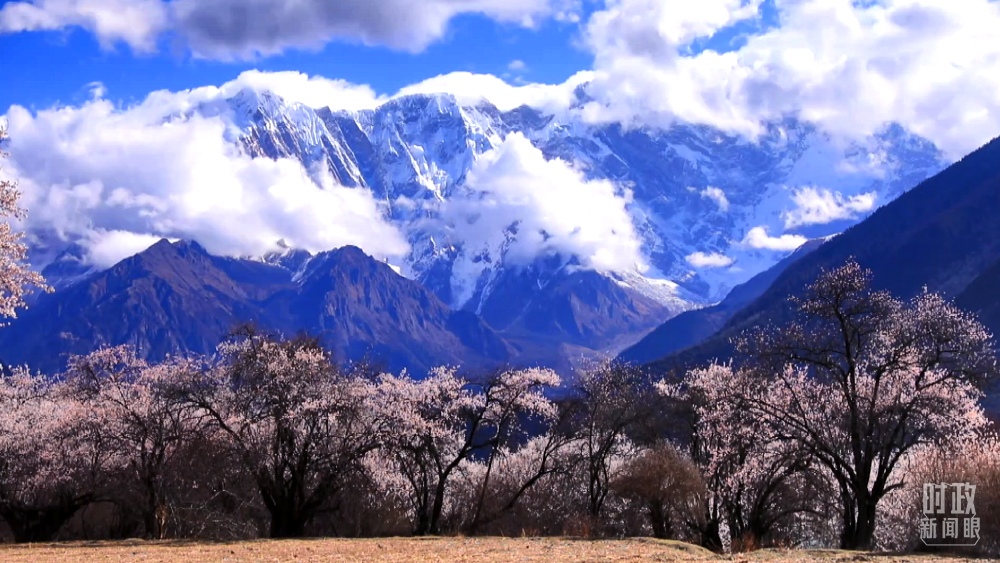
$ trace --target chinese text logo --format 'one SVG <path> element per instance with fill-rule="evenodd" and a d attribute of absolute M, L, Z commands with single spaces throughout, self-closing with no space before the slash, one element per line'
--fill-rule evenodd
<path fill-rule="evenodd" d="M 974 546 L 979 542 L 980 520 L 976 513 L 974 502 L 976 490 L 976 486 L 968 483 L 925 483 L 923 489 L 923 516 L 920 522 L 920 538 L 927 546 Z"/>

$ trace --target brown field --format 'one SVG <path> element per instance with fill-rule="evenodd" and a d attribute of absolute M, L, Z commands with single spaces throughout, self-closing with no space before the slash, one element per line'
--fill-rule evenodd
<path fill-rule="evenodd" d="M 581 562 L 657 562 L 704 561 L 807 563 L 832 563 L 865 561 L 887 563 L 938 563 L 963 561 L 963 559 L 923 555 L 892 556 L 832 551 L 785 551 L 767 550 L 727 557 L 714 554 L 699 547 L 677 542 L 640 539 L 616 541 L 596 541 L 558 538 L 536 539 L 482 538 L 438 538 L 416 539 L 387 538 L 383 539 L 347 540 L 330 539 L 316 540 L 260 541 L 232 543 L 147 542 L 141 541 L 19 545 L 0 546 L 0 560 L 4 563 L 94 563 L 127 562 L 158 563 L 176 562 L 195 563 L 376 562 L 412 563 L 419 562 L 480 562 L 485 563 L 514 562 L 560 563 Z"/>

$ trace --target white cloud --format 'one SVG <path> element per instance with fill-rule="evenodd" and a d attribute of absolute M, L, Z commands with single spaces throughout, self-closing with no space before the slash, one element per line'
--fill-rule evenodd
<path fill-rule="evenodd" d="M 722 254 L 716 253 L 695 252 L 685 257 L 686 261 L 693 266 L 699 268 L 724 268 L 730 266 L 734 263 L 733 259 Z"/>
<path fill-rule="evenodd" d="M 664 125 L 679 119 L 751 134 L 757 132 L 761 121 L 796 113 L 834 133 L 857 138 L 892 120 L 936 143 L 952 156 L 964 155 L 1000 132 L 1000 40 L 995 32 L 1000 26 L 1000 3 L 988 0 L 885 0 L 862 2 L 847 0 L 776 0 L 780 25 L 751 35 L 739 50 L 721 54 L 710 50 L 689 57 L 689 44 L 738 21 L 756 18 L 758 1 L 726 0 L 614 0 L 590 19 L 585 33 L 586 43 L 595 55 L 596 78 L 590 92 L 597 99 L 588 109 L 588 118 Z"/>
<path fill-rule="evenodd" d="M 800 226 L 816 224 L 826 224 L 837 220 L 852 219 L 875 208 L 877 194 L 873 192 L 846 197 L 839 192 L 835 193 L 829 190 L 811 187 L 807 187 L 795 191 L 790 198 L 796 206 L 793 210 L 782 213 L 786 229 Z"/>
<path fill-rule="evenodd" d="M 419 52 L 445 35 L 451 18 L 464 14 L 481 14 L 498 21 L 532 28 L 547 17 L 570 21 L 580 6 L 576 0 L 351 0 L 299 0 L 293 3 L 282 0 L 176 0 L 170 5 L 178 27 L 197 56 L 216 59 L 248 59 L 281 53 L 292 48 L 318 48 L 331 41 L 339 39 L 415 52 Z"/>
<path fill-rule="evenodd" d="M 714 201 L 722 212 L 728 212 L 730 204 L 725 193 L 722 189 L 714 187 L 708 187 L 703 190 L 700 193 L 702 197 Z"/>
<path fill-rule="evenodd" d="M 34 114 L 16 105 L 7 114 L 11 136 L 10 165 L 4 172 L 19 178 L 25 205 L 30 211 L 27 225 L 32 230 L 54 232 L 66 240 L 81 242 L 93 263 L 105 266 L 159 237 L 190 238 L 199 241 L 212 253 L 231 255 L 260 255 L 268 251 L 282 238 L 296 246 L 315 251 L 353 244 L 378 257 L 402 256 L 409 248 L 402 235 L 385 222 L 369 191 L 334 185 L 327 171 L 313 171 L 312 177 L 320 178 L 321 188 L 298 161 L 248 157 L 224 139 L 224 125 L 218 118 L 163 122 L 181 102 L 182 95 L 160 93 L 131 109 L 119 110 L 106 100 L 92 100 L 80 106 L 51 109 Z"/>
<path fill-rule="evenodd" d="M 445 203 L 443 218 L 453 221 L 458 231 L 470 228 L 461 239 L 469 241 L 491 237 L 517 221 L 517 238 L 507 251 L 515 263 L 526 264 L 540 255 L 557 252 L 578 256 L 583 266 L 605 271 L 634 269 L 643 262 L 640 247 L 627 206 L 632 200 L 630 191 L 617 188 L 608 180 L 587 180 L 583 174 L 561 159 L 546 160 L 542 152 L 519 132 L 508 136 L 500 147 L 481 156 L 469 171 L 465 187 L 469 192 L 466 197 Z"/>
<path fill-rule="evenodd" d="M 313 108 L 329 107 L 334 110 L 351 110 L 372 109 L 389 98 L 378 96 L 370 86 L 354 84 L 346 81 L 292 71 L 270 72 L 251 70 L 243 72 L 235 79 L 218 86 L 207 86 L 176 92 L 161 90 L 150 93 L 142 104 L 129 108 L 129 113 L 150 121 L 159 119 L 166 115 L 177 115 L 189 112 L 199 105 L 223 101 L 246 89 L 262 92 L 269 91 L 292 103 L 300 103 Z"/>
<path fill-rule="evenodd" d="M 778 237 L 773 237 L 769 235 L 766 227 L 760 226 L 751 229 L 742 243 L 756 249 L 763 249 L 779 251 L 791 251 L 796 249 L 806 243 L 808 239 L 800 235 L 784 234 Z"/>
<path fill-rule="evenodd" d="M 595 55 L 594 68 L 596 76 L 588 92 L 597 99 L 586 107 L 586 118 L 597 121 L 617 121 L 629 124 L 668 125 L 677 119 L 713 125 L 743 132 L 756 130 L 756 125 L 746 116 L 740 115 L 729 95 L 742 79 L 734 65 L 719 64 L 710 53 L 695 59 L 682 56 L 682 50 L 696 38 L 708 36 L 721 29 L 736 22 L 757 17 L 758 0 L 744 4 L 743 0 L 707 0 L 696 2 L 685 0 L 610 0 L 605 10 L 594 13 L 586 26 L 584 42 Z"/>
<path fill-rule="evenodd" d="M 264 72 L 257 70 L 250 70 L 240 74 L 238 78 L 224 85 L 221 89 L 226 95 L 230 95 L 243 88 L 247 87 L 260 91 L 268 90 L 289 101 L 301 103 L 313 108 L 330 107 L 335 110 L 353 110 L 372 109 L 387 98 L 378 96 L 370 86 L 354 84 L 340 79 L 331 79 L 316 75 L 310 76 L 304 73 L 292 71 Z"/>
<path fill-rule="evenodd" d="M 565 83 L 555 85 L 536 83 L 519 86 L 510 85 L 502 79 L 492 75 L 463 72 L 455 72 L 431 78 L 402 89 L 395 96 L 415 94 L 449 93 L 455 96 L 459 103 L 466 105 L 475 105 L 486 98 L 503 112 L 524 105 L 554 113 L 565 111 L 575 100 L 574 89 L 594 78 L 592 73 L 584 71 L 572 76 Z"/>
<path fill-rule="evenodd" d="M 106 87 L 101 81 L 95 81 L 85 85 L 90 95 L 91 99 L 98 99 L 102 98 L 106 95 L 107 91 Z"/>
<path fill-rule="evenodd" d="M 155 50 L 157 38 L 166 27 L 168 18 L 165 5 L 159 0 L 34 0 L 3 3 L 0 7 L 0 34 L 30 31 L 58 30 L 70 27 L 81 27 L 94 34 L 103 48 L 109 49 L 119 42 L 124 42 L 137 51 L 146 52 Z"/>
<path fill-rule="evenodd" d="M 508 70 L 515 72 L 521 72 L 527 69 L 527 66 L 525 62 L 521 60 L 512 60 L 508 65 Z"/>
<path fill-rule="evenodd" d="M 633 271 L 645 268 L 640 246 L 627 206 L 631 201 L 631 193 L 605 180 L 587 180 L 583 173 L 561 160 L 549 160 L 520 133 L 508 135 L 501 146 L 481 156 L 469 172 L 464 192 L 440 204 L 440 217 L 452 239 L 464 243 L 465 256 L 455 267 L 458 279 L 472 279 L 485 265 L 471 260 L 485 249 L 495 261 L 505 251 L 507 264 L 526 265 L 541 256 L 556 254 L 577 257 L 582 267 L 602 271 Z M 459 297 L 459 303 L 470 296 L 471 288 L 465 288 L 466 294 Z M 513 224 L 516 236 L 508 237 L 506 233 Z"/>
<path fill-rule="evenodd" d="M 678 49 L 689 44 L 696 38 L 708 36 L 721 29 L 739 21 L 757 17 L 761 0 L 703 0 L 699 2 L 689 2 L 685 0 L 607 0 L 605 10 L 593 13 L 586 30 L 586 41 L 602 55 L 614 50 L 616 56 L 628 56 L 645 57 L 666 61 L 679 57 Z"/>
<path fill-rule="evenodd" d="M 85 235 L 84 245 L 87 251 L 85 258 L 86 262 L 103 269 L 112 266 L 125 258 L 142 252 L 163 238 L 158 236 L 117 230 L 109 231 L 101 229 L 95 229 Z"/>

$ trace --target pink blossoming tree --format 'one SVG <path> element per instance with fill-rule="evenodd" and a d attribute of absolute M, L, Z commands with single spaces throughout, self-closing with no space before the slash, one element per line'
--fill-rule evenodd
<path fill-rule="evenodd" d="M 380 382 L 382 403 L 392 418 L 393 435 L 386 447 L 392 463 L 408 485 L 408 495 L 415 517 L 414 532 L 419 535 L 439 533 L 450 479 L 471 456 L 478 453 L 486 455 L 486 464 L 470 525 L 474 528 L 478 523 L 494 465 L 507 442 L 519 432 L 524 416 L 548 419 L 556 415 L 555 407 L 543 394 L 543 389 L 559 385 L 559 377 L 549 369 L 505 370 L 480 382 L 471 382 L 461 377 L 452 368 L 436 368 L 428 378 L 418 381 L 405 376 L 384 375 Z"/>
<path fill-rule="evenodd" d="M 723 400 L 739 402 L 752 416 L 760 435 L 785 447 L 792 446 L 817 462 L 834 482 L 841 510 L 841 547 L 849 549 L 872 548 L 879 502 L 889 493 L 904 486 L 895 469 L 906 453 L 921 445 L 947 442 L 980 430 L 987 423 L 979 403 L 983 387 L 996 375 L 996 359 L 990 334 L 973 316 L 960 310 L 940 296 L 925 291 L 906 303 L 871 287 L 871 273 L 852 261 L 836 269 L 823 272 L 804 297 L 794 300 L 800 318 L 779 329 L 762 327 L 737 341 L 738 350 L 751 359 L 744 368 L 732 371 L 733 381 L 726 383 Z"/>
<path fill-rule="evenodd" d="M 301 537 L 318 511 L 347 483 L 346 477 L 366 454 L 382 443 L 390 429 L 386 419 L 377 417 L 371 401 L 375 396 L 373 383 L 341 372 L 315 340 L 301 338 L 288 341 L 276 340 L 248 328 L 220 345 L 218 363 L 206 371 L 192 375 L 181 388 L 184 402 L 198 413 L 206 427 L 218 434 L 218 442 L 225 445 L 253 479 L 270 519 L 270 537 Z"/>
<path fill-rule="evenodd" d="M 0 317 L 16 317 L 17 309 L 25 307 L 24 298 L 32 287 L 43 290 L 50 290 L 39 273 L 30 270 L 25 262 L 27 255 L 27 247 L 22 241 L 25 234 L 14 229 L 11 222 L 23 219 L 26 215 L 25 210 L 19 206 L 20 193 L 15 182 L 2 177 L 2 169 L 0 169 L 0 218 L 4 219 L 0 223 Z M 7 136 L 6 129 L 0 125 L 0 147 Z M 0 151 L 0 158 L 7 156 Z"/>
<path fill-rule="evenodd" d="M 199 430 L 194 410 L 174 397 L 174 387 L 186 374 L 197 373 L 200 366 L 186 360 L 172 359 L 152 366 L 136 356 L 134 348 L 121 346 L 102 349 L 87 355 L 71 359 L 66 377 L 69 390 L 91 417 L 101 422 L 97 429 L 104 447 L 140 490 L 140 507 L 146 536 L 158 539 L 165 537 L 171 465 L 187 443 L 193 440 Z"/>

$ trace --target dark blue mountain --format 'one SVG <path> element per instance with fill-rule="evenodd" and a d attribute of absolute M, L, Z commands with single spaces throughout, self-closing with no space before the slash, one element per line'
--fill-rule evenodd
<path fill-rule="evenodd" d="M 814 239 L 805 244 L 771 268 L 755 276 L 750 280 L 733 288 L 724 300 L 715 305 L 682 313 L 661 325 L 637 343 L 620 354 L 617 360 L 638 365 L 648 363 L 683 349 L 696 345 L 710 337 L 722 328 L 728 320 L 763 294 L 788 266 L 817 248 L 824 243 L 825 239 Z"/>
<path fill-rule="evenodd" d="M 851 257 L 873 271 L 875 288 L 887 290 L 901 298 L 913 297 L 925 287 L 957 300 L 958 304 L 980 314 L 983 321 L 995 334 L 1000 333 L 1000 223 L 1000 139 L 995 139 L 875 212 L 868 218 L 787 267 L 759 297 L 733 315 L 719 331 L 702 342 L 649 364 L 652 372 L 677 370 L 715 358 L 725 358 L 733 355 L 730 339 L 751 326 L 785 322 L 791 315 L 788 297 L 799 294 L 822 270 L 838 266 Z"/>
<path fill-rule="evenodd" d="M 275 263 L 212 256 L 195 242 L 162 240 L 145 251 L 49 295 L 42 296 L 19 318 L 0 331 L 0 359 L 7 365 L 25 364 L 48 373 L 62 369 L 70 355 L 86 353 L 104 345 L 131 344 L 147 359 L 158 360 L 169 354 L 188 353 L 209 354 L 234 326 L 248 321 L 289 335 L 304 332 L 319 336 L 341 361 L 365 357 L 396 371 L 405 368 L 419 374 L 440 363 L 484 369 L 510 360 L 507 343 L 473 313 L 452 310 L 418 283 L 404 278 L 355 247 L 346 247 L 310 258 L 307 264 L 291 253 Z M 300 278 L 289 265 L 306 266 Z"/>

